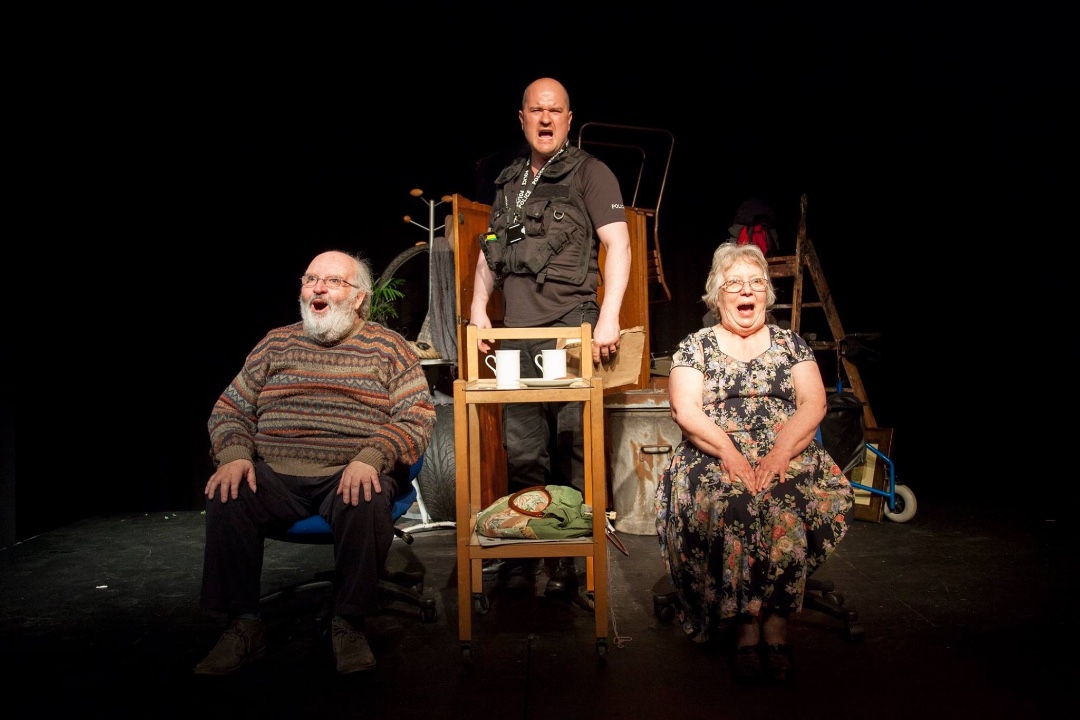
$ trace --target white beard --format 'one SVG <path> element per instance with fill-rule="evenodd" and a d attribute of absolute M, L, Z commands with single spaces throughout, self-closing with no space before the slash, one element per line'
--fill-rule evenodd
<path fill-rule="evenodd" d="M 310 301 L 306 302 L 300 297 L 300 309 L 305 332 L 322 345 L 332 345 L 345 338 L 352 330 L 358 318 L 357 314 L 352 305 L 355 294 L 340 301 L 328 300 L 329 304 L 328 312 L 323 315 L 316 315 L 310 305 Z"/>

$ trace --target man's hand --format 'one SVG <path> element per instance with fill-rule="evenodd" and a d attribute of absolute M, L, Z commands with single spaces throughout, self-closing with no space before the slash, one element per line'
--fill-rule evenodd
<path fill-rule="evenodd" d="M 487 305 L 494 288 L 495 278 L 487 264 L 484 254 L 480 252 L 474 274 L 474 284 L 469 323 L 476 325 L 478 329 L 487 329 L 493 327 L 487 311 Z M 487 353 L 491 348 L 491 344 L 484 340 L 478 340 L 478 348 L 481 353 Z"/>
<path fill-rule="evenodd" d="M 478 330 L 488 329 L 493 326 L 486 312 L 478 312 L 474 311 L 470 321 L 477 326 Z M 489 352 L 492 346 L 488 341 L 481 339 L 477 339 L 478 348 L 481 354 Z"/>
<path fill-rule="evenodd" d="M 256 476 L 253 464 L 250 460 L 238 459 L 222 465 L 213 473 L 205 487 L 204 493 L 209 500 L 220 493 L 220 499 L 223 503 L 230 499 L 236 499 L 238 495 L 238 488 L 242 479 L 246 481 L 252 492 L 256 492 Z"/>
<path fill-rule="evenodd" d="M 621 343 L 621 332 L 617 316 L 612 320 L 606 320 L 602 317 L 598 319 L 592 341 L 592 354 L 594 363 L 608 362 L 614 358 Z"/>
<path fill-rule="evenodd" d="M 629 279 L 632 256 L 628 226 L 625 221 L 616 221 L 597 227 L 596 233 L 604 247 L 606 256 L 603 274 L 605 290 L 604 297 L 593 333 L 593 341 L 592 354 L 594 363 L 607 362 L 614 358 L 621 343 L 619 317 L 620 310 Z"/>
<path fill-rule="evenodd" d="M 344 470 L 336 492 L 341 496 L 344 503 L 355 506 L 359 504 L 361 494 L 366 502 L 370 502 L 372 498 L 372 489 L 376 493 L 381 493 L 382 490 L 378 471 L 371 465 L 358 461 L 353 461 Z"/>

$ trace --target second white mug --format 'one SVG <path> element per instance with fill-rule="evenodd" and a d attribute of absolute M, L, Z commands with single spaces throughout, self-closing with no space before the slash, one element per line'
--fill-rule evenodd
<path fill-rule="evenodd" d="M 567 376 L 566 363 L 566 349 L 546 349 L 534 357 L 534 362 L 543 374 L 543 379 L 548 380 L 554 380 L 563 378 Z"/>

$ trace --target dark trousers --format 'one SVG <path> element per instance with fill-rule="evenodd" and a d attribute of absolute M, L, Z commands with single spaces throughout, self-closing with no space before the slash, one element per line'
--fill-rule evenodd
<path fill-rule="evenodd" d="M 503 405 L 504 444 L 508 462 L 508 492 L 514 492 L 529 486 L 553 484 L 573 486 L 584 494 L 584 475 L 582 402 L 565 403 L 512 403 Z M 558 342 L 553 339 L 540 340 L 508 340 L 501 343 L 501 349 L 520 349 L 521 378 L 541 378 L 542 373 L 533 359 L 544 349 L 553 349 Z M 594 302 L 585 302 L 555 321 L 550 326 L 577 327 L 586 321 L 595 327 L 600 307 Z M 591 362 L 591 348 L 582 348 L 582 362 Z"/>
<path fill-rule="evenodd" d="M 329 476 L 310 478 L 278 474 L 262 461 L 255 465 L 257 490 L 253 494 L 245 481 L 240 484 L 237 498 L 222 503 L 219 496 L 206 500 L 206 532 L 202 586 L 202 605 L 205 610 L 230 615 L 258 612 L 265 541 L 268 530 L 284 531 L 298 520 L 318 513 L 333 529 L 335 568 L 334 610 L 338 614 L 362 617 L 378 609 L 377 580 L 386 561 L 393 538 L 392 503 L 398 491 L 395 478 L 381 474 L 382 493 L 373 493 L 371 502 L 362 501 L 356 506 L 346 505 L 336 491 L 342 472 Z"/>

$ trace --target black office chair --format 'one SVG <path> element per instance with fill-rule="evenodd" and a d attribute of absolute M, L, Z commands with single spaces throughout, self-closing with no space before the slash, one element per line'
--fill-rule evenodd
<path fill-rule="evenodd" d="M 863 449 L 865 437 L 862 403 L 849 394 L 838 392 L 829 397 L 827 415 L 816 431 L 816 440 L 822 444 L 848 477 L 853 469 L 864 462 L 865 453 Z M 811 576 L 806 582 L 806 592 L 804 596 L 804 609 L 814 610 L 840 621 L 845 639 L 849 641 L 862 640 L 863 628 L 858 622 L 858 611 L 850 605 L 845 605 L 846 600 L 843 594 L 837 592 L 832 581 L 818 580 Z"/>
<path fill-rule="evenodd" d="M 843 594 L 836 591 L 834 583 L 829 580 L 819 580 L 811 577 L 806 580 L 803 609 L 817 611 L 841 622 L 843 635 L 846 641 L 858 641 L 863 639 L 863 627 L 858 622 L 858 612 L 854 607 L 845 604 L 846 600 Z M 658 619 L 666 623 L 674 619 L 679 601 L 666 576 L 655 587 L 653 597 L 653 612 Z"/>
<path fill-rule="evenodd" d="M 859 615 L 856 609 L 849 605 L 845 605 L 845 599 L 844 595 L 836 591 L 834 583 L 829 580 L 820 580 L 810 577 L 806 583 L 806 591 L 804 597 L 804 610 L 809 609 L 825 614 L 841 622 L 844 639 L 848 641 L 859 641 L 863 639 L 863 627 L 858 622 Z"/>
<path fill-rule="evenodd" d="M 422 622 L 433 623 L 438 619 L 435 600 L 424 593 L 422 572 L 402 571 L 390 571 L 384 567 L 378 582 L 378 592 L 382 606 L 387 607 L 395 602 L 418 608 Z M 313 515 L 296 522 L 282 533 L 268 533 L 268 539 L 293 543 L 327 545 L 333 545 L 333 533 L 328 523 L 320 515 Z M 391 508 L 391 515 L 395 524 L 418 500 L 418 484 L 416 480 L 423 465 L 423 456 L 409 469 L 408 482 L 400 488 Z M 334 574 L 333 569 L 316 573 L 313 579 L 292 585 L 263 596 L 260 603 L 268 603 L 285 597 L 320 588 L 332 588 Z M 413 538 L 408 529 L 394 527 L 395 536 L 412 545 Z M 317 618 L 320 625 L 327 625 L 332 615 L 332 607 L 328 601 L 323 613 Z"/>

